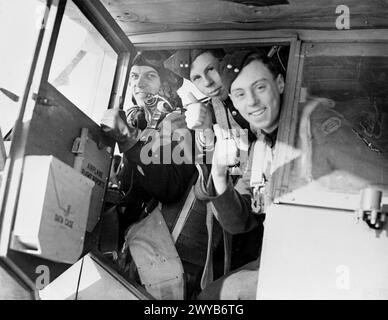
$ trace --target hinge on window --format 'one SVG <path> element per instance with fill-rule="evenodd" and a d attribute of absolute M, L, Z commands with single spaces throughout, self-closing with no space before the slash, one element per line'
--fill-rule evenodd
<path fill-rule="evenodd" d="M 76 154 L 81 155 L 84 153 L 85 149 L 85 144 L 87 143 L 89 130 L 86 128 L 82 128 L 81 132 L 81 136 L 76 138 L 73 143 L 72 149 L 72 153 Z"/>
<path fill-rule="evenodd" d="M 53 99 L 50 99 L 45 96 L 39 95 L 35 93 L 32 94 L 32 99 L 36 101 L 39 104 L 45 106 L 57 106 Z"/>

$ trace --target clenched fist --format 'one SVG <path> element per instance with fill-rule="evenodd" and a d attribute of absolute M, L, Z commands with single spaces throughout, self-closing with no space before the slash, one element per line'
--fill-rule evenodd
<path fill-rule="evenodd" d="M 231 137 L 229 132 L 223 129 L 216 123 L 213 127 L 215 134 L 217 138 L 213 155 L 212 169 L 215 174 L 220 175 L 226 175 L 227 168 L 234 165 L 238 164 L 239 160 L 239 154 L 237 146 L 235 140 Z"/>
<path fill-rule="evenodd" d="M 212 124 L 212 116 L 209 107 L 202 103 L 197 100 L 191 92 L 187 95 L 189 103 L 187 106 L 187 110 L 185 113 L 186 122 L 189 129 L 198 130 L 211 128 Z"/>
<path fill-rule="evenodd" d="M 130 149 L 137 141 L 138 129 L 129 126 L 126 120 L 126 116 L 124 111 L 119 109 L 109 109 L 105 111 L 105 112 L 101 121 L 101 128 L 106 134 L 117 142 L 121 153 Z"/>

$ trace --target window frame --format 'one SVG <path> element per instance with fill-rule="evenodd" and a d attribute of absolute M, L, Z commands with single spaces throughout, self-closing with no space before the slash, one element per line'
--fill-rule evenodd
<path fill-rule="evenodd" d="M 15 220 L 20 189 L 23 174 L 24 158 L 29 127 L 29 122 L 38 99 L 44 99 L 44 89 L 48 84 L 48 78 L 63 16 L 65 12 L 67 1 L 72 1 L 79 8 L 82 13 L 93 25 L 118 55 L 115 72 L 112 81 L 112 89 L 110 95 L 108 108 L 121 108 L 125 98 L 129 75 L 129 66 L 136 53 L 135 48 L 100 1 L 64 0 L 47 0 L 41 27 L 39 33 L 31 66 L 23 96 L 20 100 L 20 111 L 12 132 L 12 142 L 8 158 L 5 165 L 2 183 L 0 189 L 0 264 L 6 268 L 21 284 L 26 290 L 37 291 L 35 283 L 23 272 L 19 264 L 13 260 L 10 245 L 13 227 Z"/>
<path fill-rule="evenodd" d="M 300 62 L 299 55 L 300 57 L 301 41 L 294 35 L 288 35 L 283 37 L 270 37 L 268 36 L 260 38 L 256 37 L 240 39 L 220 40 L 216 37 L 206 40 L 163 42 L 142 43 L 135 46 L 140 50 L 148 51 L 157 50 L 166 50 L 189 49 L 199 48 L 204 49 L 208 48 L 247 47 L 251 46 L 255 47 L 277 45 L 286 45 L 290 47 L 286 71 L 286 80 L 279 123 L 280 123 L 277 139 L 277 141 L 288 141 L 291 133 L 291 128 L 288 120 L 293 114 L 293 105 L 295 97 L 295 91 L 297 86 L 298 68 Z M 276 171 L 272 177 L 273 184 L 270 191 L 272 201 L 277 203 L 282 183 L 282 178 L 286 169 L 281 164 L 287 160 L 288 149 L 281 145 L 275 152 L 275 156 L 273 165 L 281 169 Z"/>
<path fill-rule="evenodd" d="M 379 41 L 373 40 L 362 42 L 356 42 L 349 39 L 346 41 L 337 41 L 329 39 L 325 41 L 306 41 L 301 43 L 297 72 L 296 78 L 297 78 L 293 102 L 288 106 L 289 110 L 286 112 L 290 115 L 282 119 L 283 123 L 283 127 L 287 128 L 287 134 L 285 142 L 288 146 L 293 146 L 297 132 L 298 116 L 298 108 L 301 96 L 304 67 L 305 57 L 326 56 L 330 57 L 335 56 L 388 56 L 388 45 L 387 41 Z M 296 192 L 289 189 L 288 182 L 291 175 L 291 167 L 286 165 L 277 178 L 275 190 L 275 203 L 280 204 L 286 204 L 335 209 L 350 211 L 356 210 L 360 200 L 360 195 L 347 193 L 323 191 L 311 191 L 307 194 L 304 192 Z M 282 153 L 286 154 L 283 164 L 292 162 L 292 150 Z M 383 195 L 382 200 L 383 203 L 388 203 L 388 195 Z M 382 47 L 386 48 L 385 52 L 377 49 Z"/>

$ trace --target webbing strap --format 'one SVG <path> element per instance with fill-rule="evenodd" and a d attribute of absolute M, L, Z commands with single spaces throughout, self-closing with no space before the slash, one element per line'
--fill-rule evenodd
<path fill-rule="evenodd" d="M 224 250 L 224 275 L 226 275 L 230 270 L 231 262 L 232 242 L 232 235 L 224 230 L 223 230 Z"/>
<path fill-rule="evenodd" d="M 216 119 L 216 123 L 220 125 L 220 127 L 226 130 L 231 129 L 229 123 L 228 118 L 227 111 L 223 103 L 220 99 L 216 98 L 214 98 L 213 97 L 212 102 L 214 113 Z"/>
<path fill-rule="evenodd" d="M 213 214 L 212 209 L 211 202 L 208 202 L 206 206 L 207 210 L 206 215 L 206 224 L 208 236 L 207 253 L 206 260 L 203 273 L 201 278 L 200 285 L 202 290 L 209 284 L 213 281 L 213 252 L 212 248 L 213 228 Z"/>
<path fill-rule="evenodd" d="M 267 147 L 263 140 L 257 140 L 254 144 L 253 148 L 253 152 L 251 168 L 250 187 L 254 187 L 261 184 L 263 179 L 264 170 L 266 161 L 266 152 Z"/>
<path fill-rule="evenodd" d="M 190 191 L 186 199 L 177 221 L 172 232 L 172 237 L 175 244 L 186 222 L 190 212 L 195 200 L 194 190 L 194 186 L 192 186 Z"/>
<path fill-rule="evenodd" d="M 234 135 L 231 137 L 235 140 L 240 151 L 240 160 L 242 164 L 246 163 L 248 156 L 249 143 L 248 134 L 247 130 L 242 130 L 241 126 L 237 123 L 231 115 L 229 110 L 225 107 L 222 101 L 214 97 L 212 100 L 213 109 L 217 124 L 223 129 L 226 130 L 233 129 L 230 134 Z"/>

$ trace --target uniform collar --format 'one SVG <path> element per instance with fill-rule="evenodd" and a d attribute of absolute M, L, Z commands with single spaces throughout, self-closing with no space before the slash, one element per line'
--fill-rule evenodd
<path fill-rule="evenodd" d="M 278 129 L 277 127 L 273 132 L 270 133 L 266 133 L 266 132 L 262 130 L 258 131 L 254 131 L 256 132 L 256 136 L 259 137 L 259 136 L 263 137 L 263 141 L 271 148 L 273 148 L 275 145 L 277 137 Z"/>
<path fill-rule="evenodd" d="M 248 131 L 248 138 L 250 143 L 252 143 L 256 138 L 254 133 L 250 128 L 249 122 L 243 118 L 236 108 L 234 106 L 229 96 L 223 102 L 226 107 L 230 112 L 232 116 L 239 126 L 243 129 L 247 129 Z"/>
<path fill-rule="evenodd" d="M 264 137 L 264 140 L 269 147 L 272 148 L 273 148 L 276 142 L 277 134 L 278 132 L 278 128 L 277 128 L 272 132 L 268 134 L 262 130 L 261 131 Z"/>

